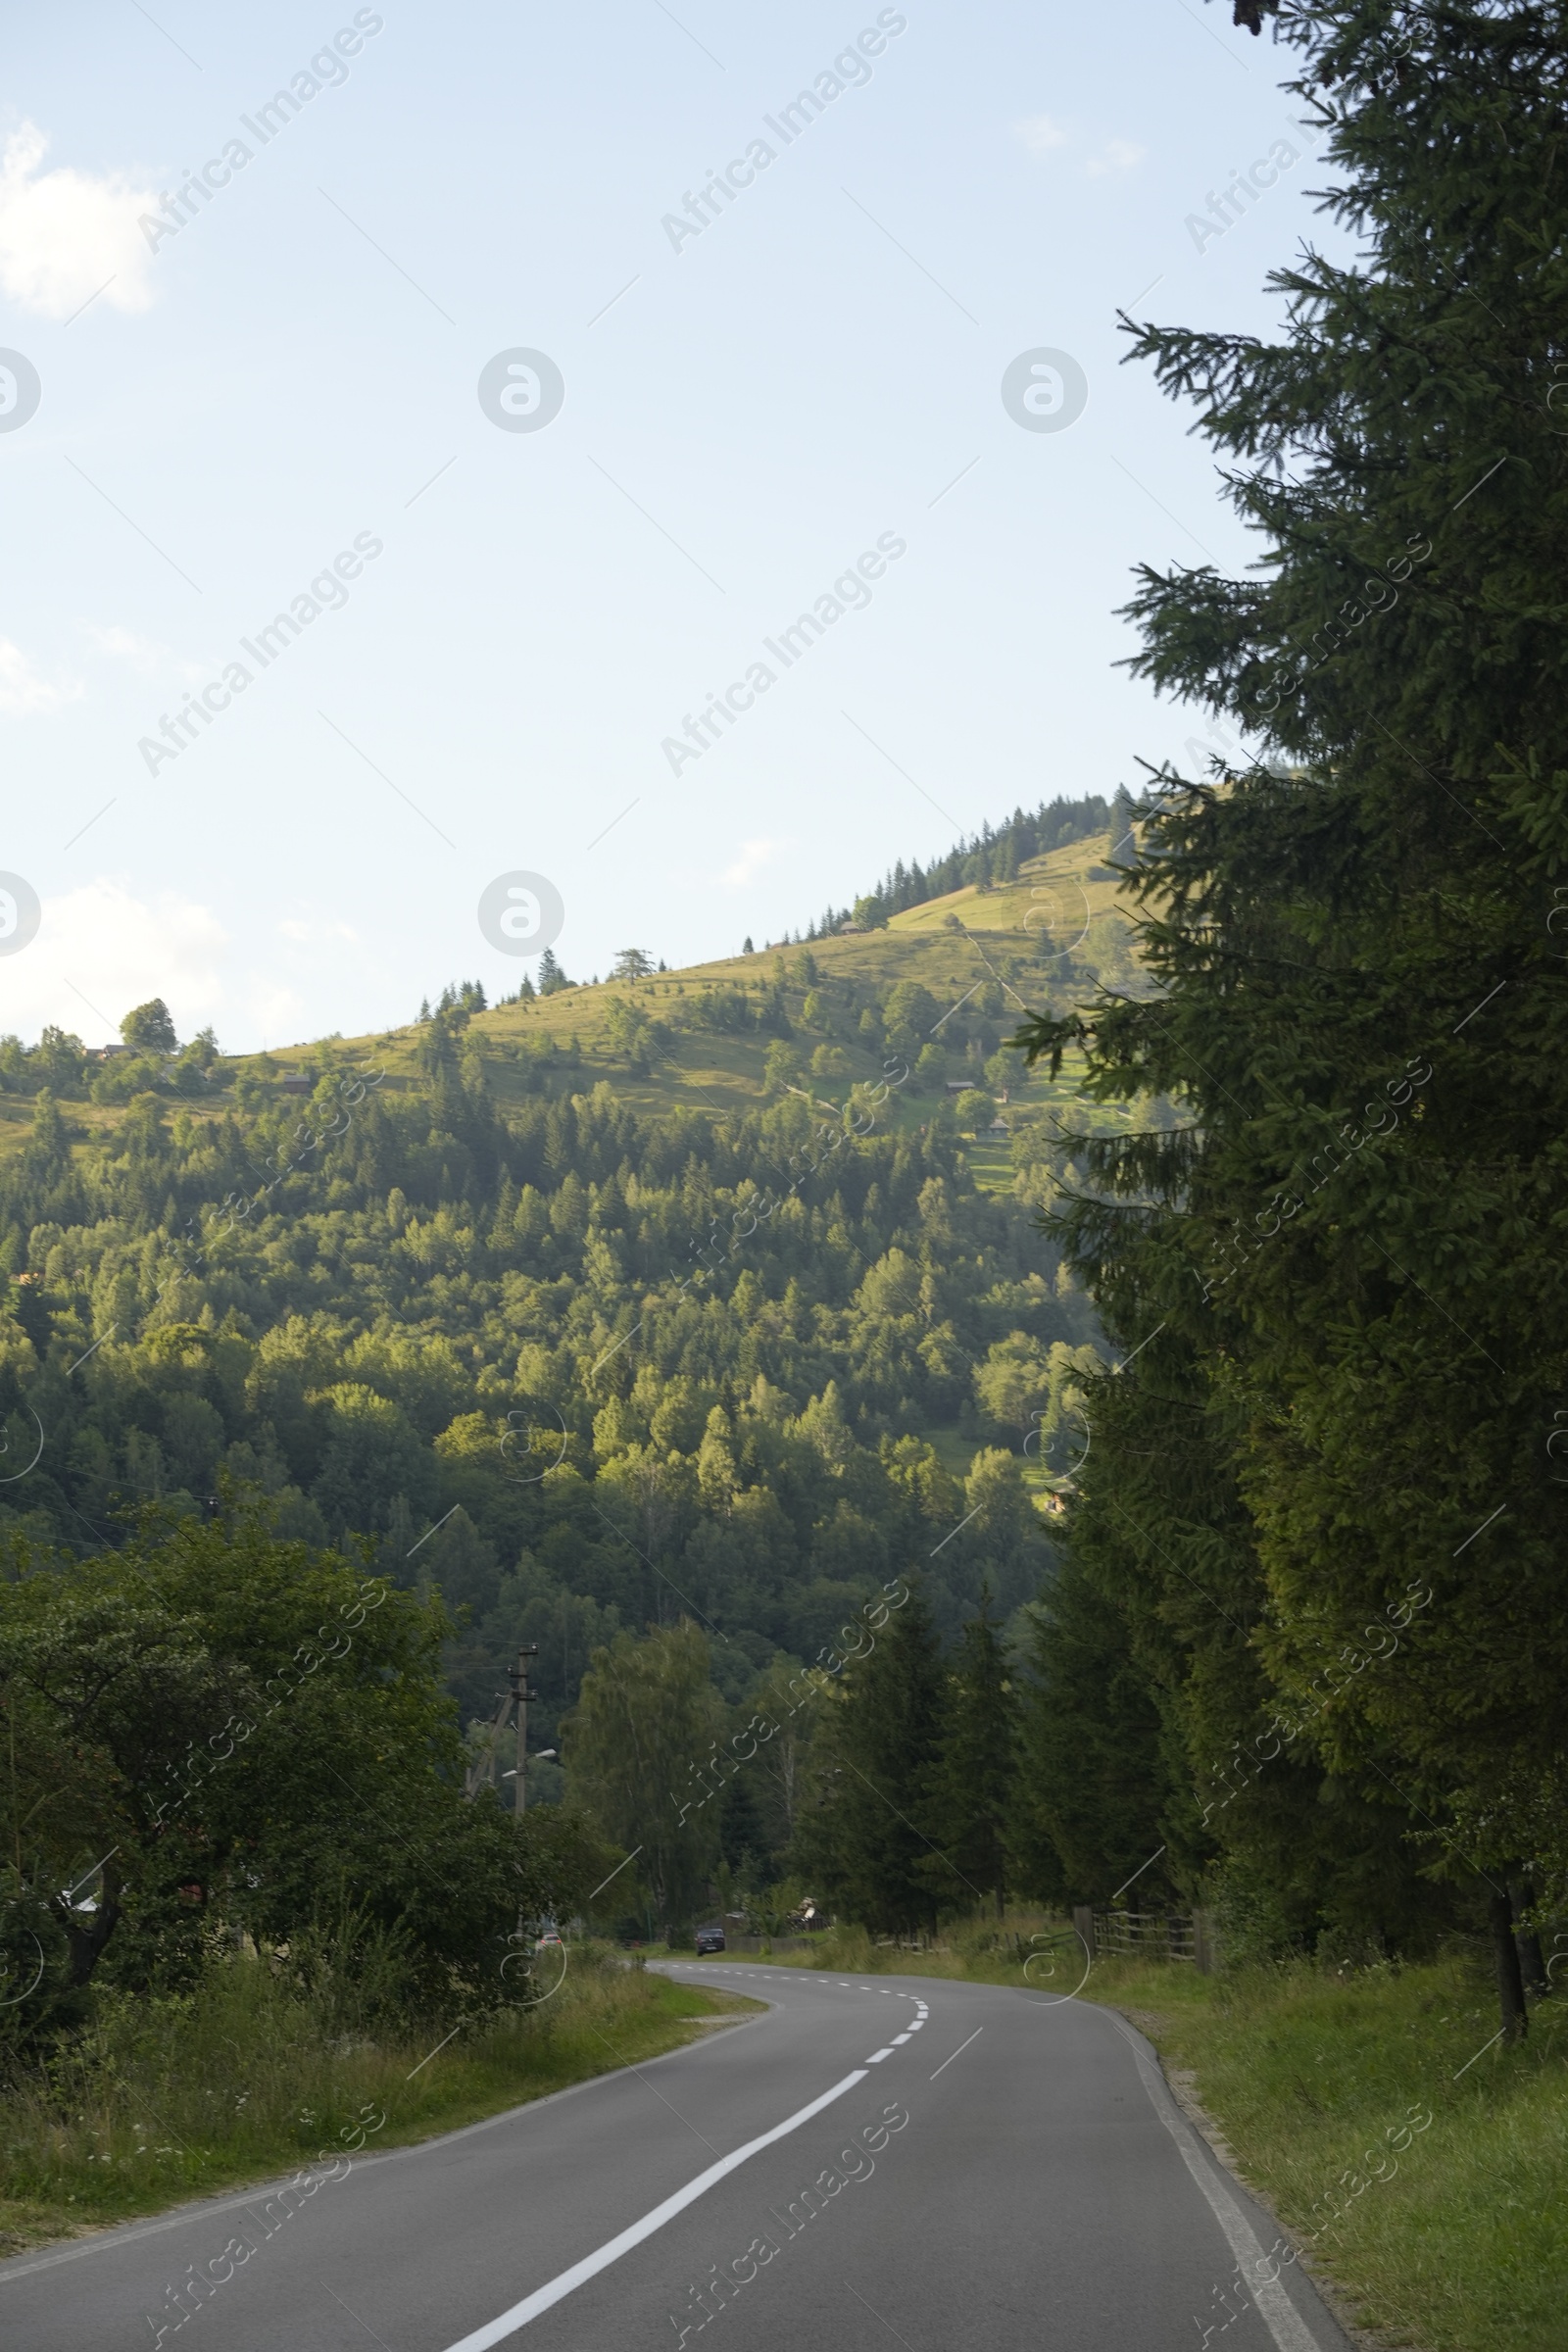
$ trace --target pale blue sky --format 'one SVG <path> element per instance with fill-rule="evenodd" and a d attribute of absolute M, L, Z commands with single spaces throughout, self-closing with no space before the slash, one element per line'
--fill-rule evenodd
<path fill-rule="evenodd" d="M 0 867 L 25 875 L 45 902 L 38 939 L 0 963 L 0 1029 L 57 1020 L 97 1044 L 133 1001 L 163 992 L 184 1035 L 211 1019 L 227 1049 L 403 1022 L 451 976 L 509 991 L 526 967 L 484 944 L 474 910 L 486 882 L 514 867 L 551 876 L 566 906 L 558 955 L 581 978 L 634 942 L 677 964 L 771 937 L 1018 803 L 1137 782 L 1137 760 L 1177 753 L 1199 722 L 1127 680 L 1121 604 L 1136 561 L 1247 561 L 1202 442 L 1121 354 L 1114 312 L 1271 331 L 1263 276 L 1315 228 L 1308 155 L 1200 252 L 1187 219 L 1294 126 L 1279 53 L 1199 0 L 1136 0 L 1117 10 L 815 0 L 762 15 L 711 0 L 608 0 L 595 10 L 377 8 L 289 4 L 240 13 L 174 0 L 70 0 L 7 30 L 0 136 L 0 340 L 39 371 L 38 412 L 0 439 L 0 734 L 8 790 Z M 906 543 L 871 593 L 678 777 L 661 746 L 886 533 Z M 1066 350 L 1088 375 L 1088 408 L 1067 431 L 1020 430 L 1000 397 L 1007 363 L 1036 347 Z M 563 371 L 564 405 L 543 431 L 500 431 L 476 395 L 485 362 L 513 347 L 544 351 Z M 240 649 L 361 536 L 381 549 L 267 669 Z M 789 146 L 763 125 L 882 17 L 905 26 Z M 661 221 L 760 137 L 776 159 L 678 252 Z M 237 136 L 252 159 L 154 251 L 136 220 Z M 252 682 L 154 774 L 137 744 L 237 659 Z M 265 144 L 241 125 L 347 29 L 359 51 Z"/>

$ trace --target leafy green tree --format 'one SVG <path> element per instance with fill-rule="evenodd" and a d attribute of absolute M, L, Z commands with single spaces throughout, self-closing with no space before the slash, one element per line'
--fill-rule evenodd
<path fill-rule="evenodd" d="M 708 1640 L 685 1619 L 678 1626 L 659 1629 L 640 1641 L 622 1631 L 608 1647 L 595 1650 L 576 1707 L 564 1725 L 565 1760 L 570 1786 L 607 1836 L 629 1849 L 641 1848 L 640 1867 L 661 1922 L 671 1932 L 689 1923 L 702 1902 L 718 1854 L 722 1776 L 714 1768 L 715 1752 L 724 1731 L 723 1705 L 710 1679 Z"/>
<path fill-rule="evenodd" d="M 122 1549 L 75 1562 L 37 1563 L 0 1588 L 0 1693 L 19 1741 L 19 1772 L 0 1782 L 5 1848 L 18 1881 L 47 1901 L 65 1949 L 47 1993 L 62 2001 L 100 1971 L 131 1988 L 173 1988 L 190 1982 L 217 1928 L 241 1929 L 277 1945 L 347 1910 L 394 1936 L 404 1956 L 405 2000 L 414 2008 L 501 2006 L 511 1995 L 502 1968 L 517 1921 L 572 1899 L 598 1851 L 578 1827 L 528 1841 L 489 1795 L 466 1802 L 456 1712 L 441 1684 L 443 1613 L 360 1573 L 345 1558 L 273 1539 L 264 1508 L 226 1489 L 220 1518 L 169 1524 L 150 1512 Z M 573 1859 L 572 1835 L 591 1851 Z"/>
<path fill-rule="evenodd" d="M 1052 1394 L 1052 1368 L 1049 1350 L 1039 1339 L 1018 1330 L 993 1345 L 973 1376 L 976 1398 L 991 1419 L 1005 1426 L 1028 1432 L 1049 1409 Z"/>
<path fill-rule="evenodd" d="M 912 1061 L 929 1039 L 939 1015 L 939 1007 L 928 990 L 919 982 L 904 981 L 896 984 L 889 992 L 883 1006 L 883 1019 L 890 1050 L 903 1054 Z"/>
<path fill-rule="evenodd" d="M 1007 1449 L 982 1446 L 973 1457 L 964 1483 L 961 1532 L 955 1530 L 952 1551 L 943 1553 L 944 1560 L 956 1554 L 966 1577 L 966 1597 L 972 1605 L 988 1581 L 1004 1612 L 1034 1598 L 1051 1564 L 1050 1541 L 1025 1479 L 1022 1457 Z"/>
<path fill-rule="evenodd" d="M 768 1095 L 780 1093 L 801 1079 L 802 1065 L 798 1049 L 782 1040 L 776 1039 L 769 1043 L 764 1055 L 763 1082 Z"/>
<path fill-rule="evenodd" d="M 155 998 L 127 1012 L 120 1024 L 121 1035 L 125 1044 L 143 1053 L 171 1056 L 178 1051 L 178 1042 L 172 1016 L 166 1004 L 161 998 Z"/>
<path fill-rule="evenodd" d="M 742 1702 L 743 1727 L 758 1739 L 757 1754 L 746 1766 L 762 1852 L 767 1856 L 770 1877 L 779 1876 L 798 1830 L 807 1788 L 811 1739 L 819 1717 L 820 1700 L 814 1687 L 806 1683 L 792 1661 L 780 1652 Z"/>
<path fill-rule="evenodd" d="M 385 1523 L 388 1498 L 401 1493 L 418 1510 L 430 1510 L 437 1491 L 430 1461 L 406 1411 L 395 1401 L 357 1382 L 338 1382 L 319 1394 L 319 1409 L 326 1414 L 328 1431 L 313 1494 L 332 1532 L 367 1531 Z"/>

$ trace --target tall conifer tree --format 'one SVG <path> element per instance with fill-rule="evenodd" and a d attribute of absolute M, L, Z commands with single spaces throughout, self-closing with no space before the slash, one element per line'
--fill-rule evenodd
<path fill-rule="evenodd" d="M 992 1898 L 999 1918 L 1003 1916 L 1010 1874 L 1007 1835 L 1017 1759 L 1018 1704 L 987 1585 L 983 1586 L 978 1613 L 965 1624 L 947 1683 L 945 1714 L 927 1812 L 927 1827 L 941 1853 L 927 1855 L 921 1870 L 944 1909 L 968 1909 L 981 1894 Z"/>
<path fill-rule="evenodd" d="M 1286 305 L 1279 340 L 1141 325 L 1133 343 L 1226 459 L 1226 492 L 1259 541 L 1251 576 L 1145 570 L 1131 610 L 1145 631 L 1138 670 L 1170 693 L 1229 714 L 1257 746 L 1257 763 L 1227 781 L 1164 778 L 1136 887 L 1156 1000 L 1099 1003 L 1074 1022 L 1032 1025 L 1035 1054 L 1085 1047 L 1091 1093 L 1175 1097 L 1182 1127 L 1093 1148 L 1100 1196 L 1067 1205 L 1061 1229 L 1125 1347 L 1149 1341 L 1131 1379 L 1219 1416 L 1257 1547 L 1257 1605 L 1239 1620 L 1272 1683 L 1273 1742 L 1401 1809 L 1424 1857 L 1486 1899 L 1505 1944 L 1508 1879 L 1568 1884 L 1562 1709 L 1568 1639 L 1558 1565 L 1568 1319 L 1562 1202 L 1568 1195 L 1568 697 L 1563 557 L 1568 540 L 1568 26 L 1540 0 L 1445 0 L 1419 11 L 1360 0 L 1277 19 L 1302 64 L 1291 89 L 1323 126 L 1329 212 L 1359 240 L 1353 260 L 1309 253 L 1271 280 Z"/>
<path fill-rule="evenodd" d="M 829 1696 L 812 1754 L 812 1785 L 797 1838 L 797 1856 L 816 1888 L 840 1913 L 872 1929 L 906 1935 L 933 1930 L 939 1906 L 923 1864 L 936 1848 L 923 1824 L 941 1730 L 942 1669 L 929 1604 L 916 1583 L 907 1601 L 877 1636 L 874 1647 L 847 1670 L 842 1690 Z"/>

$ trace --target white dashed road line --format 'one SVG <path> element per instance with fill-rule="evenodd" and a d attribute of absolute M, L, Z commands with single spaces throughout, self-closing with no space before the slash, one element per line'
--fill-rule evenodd
<path fill-rule="evenodd" d="M 794 1981 L 813 1982 L 830 1988 L 878 1992 L 915 2004 L 916 2014 L 906 2030 L 894 2036 L 891 2042 L 862 2060 L 862 2068 L 883 2062 L 892 2055 L 895 2047 L 906 2043 L 912 2034 L 921 2030 L 929 2016 L 929 2008 L 922 1998 L 888 1986 L 857 1985 L 849 1982 L 807 1976 L 802 1972 Z M 725 1974 L 766 1983 L 787 1981 L 784 1977 L 773 1972 L 739 1967 L 726 1963 L 667 1963 L 672 1972 L 702 1967 L 715 1974 Z M 466 2352 L 466 2346 L 454 2347 L 454 2352 Z"/>

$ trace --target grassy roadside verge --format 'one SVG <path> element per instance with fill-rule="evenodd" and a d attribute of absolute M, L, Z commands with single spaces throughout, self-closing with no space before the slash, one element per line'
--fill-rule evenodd
<path fill-rule="evenodd" d="M 1198 2100 L 1239 2172 L 1279 2217 L 1346 2316 L 1383 2344 L 1420 2346 L 1423 2352 L 1560 2352 L 1568 2323 L 1568 2001 L 1540 2004 L 1522 2047 L 1487 2046 L 1497 2026 L 1490 1972 L 1478 1958 L 1458 1953 L 1429 1964 L 1335 1975 L 1301 1962 L 1203 1978 L 1188 1967 L 1118 1961 L 1097 1963 L 1078 1997 L 1118 2007 L 1153 2040 L 1178 2093 Z M 781 1954 L 766 1963 L 850 1974 L 901 1973 L 1020 1984 L 1023 1973 L 1013 1953 L 984 1946 L 983 1931 L 960 1930 L 931 1952 L 895 1951 L 850 1930 L 824 1936 L 820 1954 Z M 1069 1991 L 1077 1975 L 1058 1960 L 1056 1977 L 1040 1989 Z M 1007 1933 L 1029 1934 L 1044 1921 L 1008 1921 Z"/>
<path fill-rule="evenodd" d="M 0 2092 L 0 2255 L 286 2173 L 363 2144 L 371 2152 L 419 2140 L 685 2044 L 713 2017 L 760 2008 L 748 1999 L 674 1982 L 590 1945 L 573 1947 L 560 1989 L 531 2009 L 513 2011 L 432 2052 L 426 2042 L 333 2035 L 317 2005 L 280 1984 L 257 1961 L 224 1967 L 191 1999 L 131 2002 L 105 1997 L 91 2032 L 67 2055 L 31 2069 Z"/>

